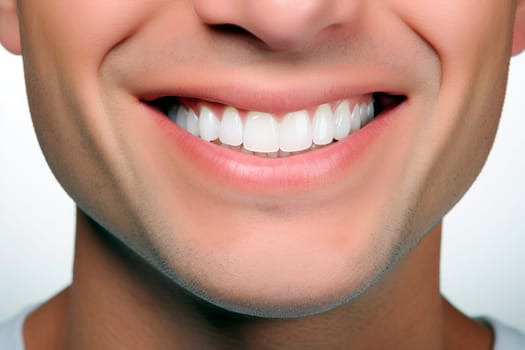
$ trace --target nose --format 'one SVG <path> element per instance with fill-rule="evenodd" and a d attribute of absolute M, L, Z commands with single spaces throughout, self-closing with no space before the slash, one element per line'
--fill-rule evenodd
<path fill-rule="evenodd" d="M 199 18 L 208 25 L 226 25 L 239 27 L 250 33 L 266 44 L 271 50 L 282 50 L 297 51 L 306 47 L 322 33 L 341 25 L 348 21 L 356 11 L 356 7 L 359 1 L 353 0 L 194 0 L 194 9 Z"/>

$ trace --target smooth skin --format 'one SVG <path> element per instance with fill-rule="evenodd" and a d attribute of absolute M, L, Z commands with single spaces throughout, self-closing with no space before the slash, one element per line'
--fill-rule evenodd
<path fill-rule="evenodd" d="M 481 170 L 493 141 L 503 103 L 509 58 L 525 47 L 525 0 L 408 1 L 404 0 L 307 1 L 245 0 L 116 1 L 50 0 L 0 0 L 0 42 L 11 52 L 23 55 L 30 107 L 37 136 L 51 169 L 78 206 L 73 284 L 30 315 L 24 330 L 27 349 L 467 349 L 492 349 L 491 329 L 465 317 L 442 297 L 439 290 L 439 254 L 442 216 L 459 200 Z M 259 91 L 264 98 L 312 96 L 319 87 L 347 88 L 354 93 L 366 93 L 367 87 L 407 96 L 392 122 L 353 166 L 344 166 L 324 184 L 289 188 L 218 186 L 215 176 L 200 171 L 187 156 L 158 134 L 158 126 L 147 117 L 140 99 L 159 86 L 182 92 L 225 89 Z"/>

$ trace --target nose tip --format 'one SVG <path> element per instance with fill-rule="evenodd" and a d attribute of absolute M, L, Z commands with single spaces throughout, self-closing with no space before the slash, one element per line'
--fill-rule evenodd
<path fill-rule="evenodd" d="M 242 28 L 260 40 L 272 50 L 282 50 L 297 51 L 309 45 L 318 35 L 326 29 L 335 26 L 344 22 L 344 15 L 350 11 L 343 11 L 340 4 L 345 2 L 347 6 L 358 1 L 323 0 L 194 0 L 194 8 L 196 13 L 203 22 L 209 25 L 233 25 Z"/>

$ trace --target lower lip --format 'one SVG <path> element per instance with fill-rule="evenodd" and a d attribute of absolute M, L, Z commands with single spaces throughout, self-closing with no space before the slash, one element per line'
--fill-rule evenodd
<path fill-rule="evenodd" d="M 338 179 L 359 167 L 360 163 L 364 161 L 368 153 L 372 152 L 373 144 L 392 123 L 406 101 L 394 108 L 380 114 L 362 129 L 342 140 L 321 148 L 283 158 L 264 158 L 229 149 L 203 140 L 194 136 L 182 129 L 169 119 L 160 111 L 144 103 L 140 103 L 147 108 L 160 129 L 161 137 L 166 137 L 181 153 L 185 157 L 186 163 L 190 164 L 200 173 L 220 185 L 248 192 L 270 191 L 280 193 L 292 190 L 305 190 L 317 187 L 321 187 Z"/>

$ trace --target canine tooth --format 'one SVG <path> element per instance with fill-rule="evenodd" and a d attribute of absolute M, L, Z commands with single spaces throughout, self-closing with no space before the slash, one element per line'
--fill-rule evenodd
<path fill-rule="evenodd" d="M 349 101 L 345 100 L 338 105 L 335 112 L 335 140 L 341 140 L 348 136 L 351 128 L 351 113 Z"/>
<path fill-rule="evenodd" d="M 238 146 L 242 144 L 243 140 L 243 127 L 241 119 L 237 109 L 233 107 L 229 106 L 224 110 L 219 130 L 219 138 L 222 143 L 227 144 L 234 146 Z"/>
<path fill-rule="evenodd" d="M 319 145 L 324 145 L 328 144 L 332 142 L 336 132 L 336 126 L 333 113 L 330 104 L 323 104 L 317 108 L 314 114 L 313 125 L 313 143 Z"/>
<path fill-rule="evenodd" d="M 279 140 L 278 133 L 279 135 L 278 125 L 274 118 L 271 114 L 260 112 L 248 112 L 244 132 L 243 143 L 245 148 L 250 151 L 257 152 L 275 152 L 279 150 Z"/>
<path fill-rule="evenodd" d="M 209 108 L 201 104 L 199 119 L 199 126 L 200 136 L 203 140 L 210 141 L 216 140 L 219 136 L 219 130 L 220 122 L 214 112 Z"/>
<path fill-rule="evenodd" d="M 186 117 L 187 117 L 186 122 L 186 129 L 187 131 L 195 136 L 199 136 L 199 119 L 195 113 L 192 109 L 187 109 L 183 107 L 186 111 L 187 112 Z"/>
<path fill-rule="evenodd" d="M 361 126 L 360 108 L 359 105 L 355 105 L 350 118 L 350 133 L 360 130 Z"/>
<path fill-rule="evenodd" d="M 305 109 L 301 111 L 292 112 L 285 115 L 280 124 L 279 135 L 280 150 L 288 152 L 304 150 L 309 148 L 312 143 L 312 127 L 308 113 Z"/>

